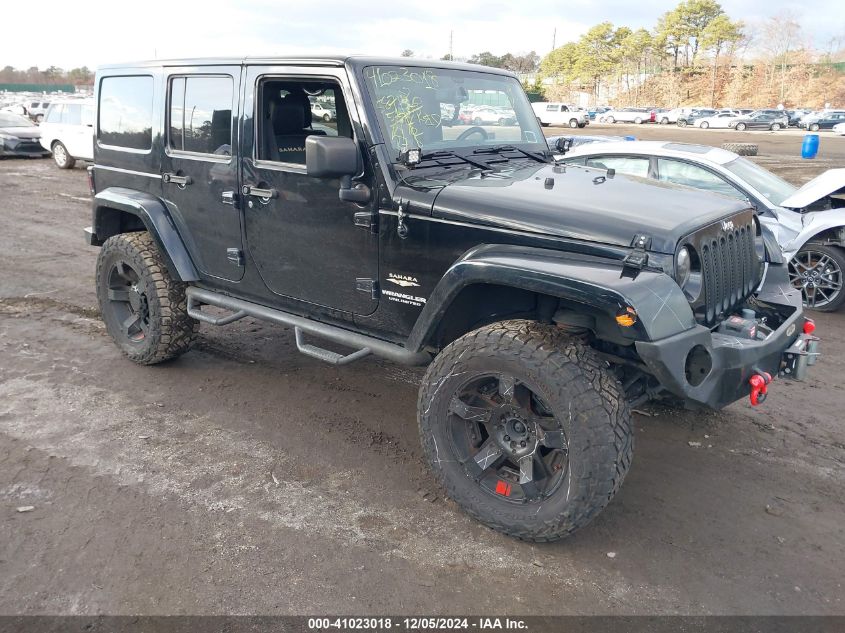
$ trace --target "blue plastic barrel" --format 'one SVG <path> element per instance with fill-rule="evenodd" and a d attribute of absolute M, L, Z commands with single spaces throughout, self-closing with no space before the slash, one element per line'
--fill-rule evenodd
<path fill-rule="evenodd" d="M 814 159 L 818 153 L 819 145 L 819 134 L 808 134 L 804 136 L 801 153 L 803 159 Z"/>

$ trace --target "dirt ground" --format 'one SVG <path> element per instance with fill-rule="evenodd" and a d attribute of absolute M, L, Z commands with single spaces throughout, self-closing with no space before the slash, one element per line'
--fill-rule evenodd
<path fill-rule="evenodd" d="M 720 413 L 679 413 L 656 409 L 636 416 L 635 465 L 617 498 L 591 526 L 565 541 L 539 546 L 508 539 L 468 519 L 432 482 L 422 458 L 414 417 L 419 372 L 372 360 L 337 369 L 296 353 L 291 331 L 251 320 L 216 329 L 204 325 L 198 347 L 174 363 L 150 369 L 127 362 L 107 337 L 97 315 L 92 279 L 97 250 L 83 244 L 82 228 L 91 222 L 84 170 L 60 171 L 48 160 L 0 160 L 0 613 L 74 614 L 348 613 L 673 614 L 844 614 L 845 450 L 843 365 L 845 313 L 816 316 L 825 352 L 806 383 L 776 382 L 768 401 L 757 410 L 740 401 Z M 762 144 L 759 161 L 799 184 L 826 168 L 845 164 L 845 139 L 824 136 L 819 160 L 800 161 L 800 134 L 734 133 L 620 125 L 594 126 L 578 133 L 611 133 L 716 143 L 747 138 Z"/>

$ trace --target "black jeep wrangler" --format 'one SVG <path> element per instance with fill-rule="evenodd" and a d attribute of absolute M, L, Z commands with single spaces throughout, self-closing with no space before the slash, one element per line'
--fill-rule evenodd
<path fill-rule="evenodd" d="M 447 493 L 480 521 L 507 534 L 538 541 L 560 538 L 585 525 L 611 501 L 630 466 L 632 455 L 631 407 L 650 399 L 671 398 L 688 406 L 722 407 L 744 396 L 759 404 L 775 376 L 800 378 L 815 358 L 817 343 L 773 241 L 767 239 L 750 208 L 732 199 L 593 169 L 556 165 L 557 148 L 549 148 L 518 80 L 508 72 L 476 66 L 426 61 L 333 57 L 158 61 L 100 68 L 96 81 L 98 110 L 94 165 L 89 172 L 95 201 L 87 242 L 101 247 L 96 273 L 97 295 L 108 331 L 131 361 L 156 364 L 187 352 L 201 322 L 220 326 L 248 316 L 292 326 L 300 352 L 339 366 L 373 354 L 401 363 L 429 365 L 419 393 L 418 422 L 425 453 Z M 496 115 L 480 125 L 461 123 L 480 106 Z M 314 112 L 335 111 L 328 122 Z"/>

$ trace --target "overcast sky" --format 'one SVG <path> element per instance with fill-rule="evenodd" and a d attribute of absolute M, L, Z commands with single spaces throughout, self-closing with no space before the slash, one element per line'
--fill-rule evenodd
<path fill-rule="evenodd" d="M 454 56 L 465 57 L 486 50 L 496 53 L 537 51 L 542 57 L 551 49 L 554 28 L 558 46 L 579 36 L 592 25 L 607 20 L 617 25 L 652 28 L 661 14 L 676 5 L 678 0 L 534 0 L 518 2 L 499 0 L 430 0 L 407 2 L 312 0 L 293 2 L 286 0 L 185 0 L 90 0 L 86 2 L 43 0 L 36 4 L 20 0 L 9 0 L 0 11 L 4 23 L 0 39 L 0 66 L 11 65 L 18 68 L 58 66 L 64 68 L 140 59 L 221 55 L 309 53 L 364 53 L 397 56 L 407 47 L 419 56 L 440 57 L 448 52 L 450 30 L 454 32 Z M 807 6 L 793 0 L 723 0 L 722 5 L 731 17 L 755 24 L 783 10 L 792 10 L 802 24 L 806 43 L 825 50 L 831 37 L 845 37 L 845 17 L 840 0 L 816 0 Z"/>

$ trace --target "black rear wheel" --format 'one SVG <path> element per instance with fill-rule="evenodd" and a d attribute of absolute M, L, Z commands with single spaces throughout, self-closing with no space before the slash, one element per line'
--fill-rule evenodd
<path fill-rule="evenodd" d="M 496 530 L 525 540 L 546 541 L 562 538 L 587 524 L 606 506 L 617 491 L 631 463 L 632 439 L 629 410 L 617 380 L 588 348 L 564 335 L 558 328 L 527 321 L 505 321 L 470 332 L 446 347 L 430 366 L 419 393 L 419 424 L 423 445 L 434 472 L 451 497 L 471 515 Z"/>
<path fill-rule="evenodd" d="M 99 254 L 97 264 L 97 295 L 102 317 L 107 330 L 120 349 L 134 362 L 147 365 L 156 364 L 173 358 L 187 351 L 193 342 L 199 323 L 188 316 L 184 283 L 172 279 L 152 237 L 147 231 L 115 235 L 106 241 Z"/>

